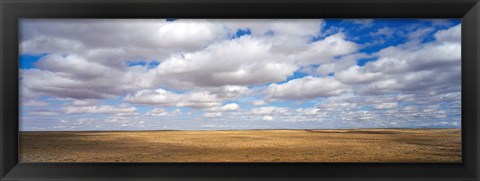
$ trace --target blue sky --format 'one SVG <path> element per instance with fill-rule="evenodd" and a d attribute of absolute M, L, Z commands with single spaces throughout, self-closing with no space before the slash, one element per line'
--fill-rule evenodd
<path fill-rule="evenodd" d="M 461 121 L 460 19 L 335 19 L 301 20 L 196 20 L 170 19 L 142 20 L 22 19 L 21 24 L 20 61 L 20 129 L 26 131 L 71 130 L 173 130 L 262 129 L 335 129 L 358 128 L 459 128 Z"/>

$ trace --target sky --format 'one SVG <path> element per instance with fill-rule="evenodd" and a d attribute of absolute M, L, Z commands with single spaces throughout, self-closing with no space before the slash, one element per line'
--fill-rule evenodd
<path fill-rule="evenodd" d="M 461 30 L 460 19 L 221 19 L 21 19 L 20 24 L 20 53 L 19 57 L 20 85 L 20 131 L 129 130 L 217 130 L 240 129 L 341 129 L 364 128 L 461 128 Z"/>

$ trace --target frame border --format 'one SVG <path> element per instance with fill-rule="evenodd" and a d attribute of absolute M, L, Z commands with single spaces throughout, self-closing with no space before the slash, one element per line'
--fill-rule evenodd
<path fill-rule="evenodd" d="M 151 0 L 62 0 L 0 0 L 0 146 L 0 180 L 398 180 L 414 180 L 475 181 L 480 179 L 479 134 L 480 127 L 479 120 L 480 86 L 479 82 L 480 58 L 480 0 L 303 0 Z M 18 18 L 168 18 L 170 17 L 179 18 L 462 18 L 462 155 L 463 163 L 457 164 L 427 163 L 18 163 L 18 56 Z"/>

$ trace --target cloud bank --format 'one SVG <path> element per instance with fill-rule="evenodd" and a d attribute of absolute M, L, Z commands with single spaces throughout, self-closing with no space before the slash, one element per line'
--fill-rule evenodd
<path fill-rule="evenodd" d="M 375 19 L 355 20 L 165 20 L 144 20 L 22 19 L 20 23 L 20 60 L 21 130 L 133 130 L 156 129 L 314 129 L 392 127 L 460 127 L 461 109 L 461 26 L 459 20 L 446 20 L 441 23 L 422 20 L 379 20 Z"/>

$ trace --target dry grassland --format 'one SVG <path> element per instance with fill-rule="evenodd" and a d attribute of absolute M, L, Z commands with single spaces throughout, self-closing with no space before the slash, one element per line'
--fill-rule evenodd
<path fill-rule="evenodd" d="M 120 132 L 20 132 L 19 162 L 461 162 L 461 129 L 355 129 L 353 130 L 243 130 L 221 131 L 142 131 Z"/>

